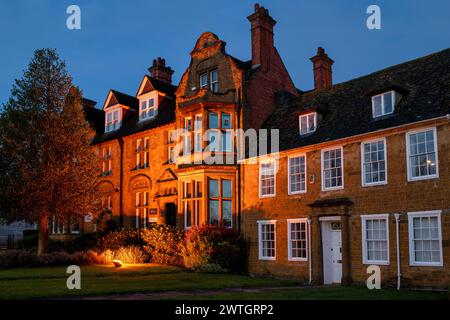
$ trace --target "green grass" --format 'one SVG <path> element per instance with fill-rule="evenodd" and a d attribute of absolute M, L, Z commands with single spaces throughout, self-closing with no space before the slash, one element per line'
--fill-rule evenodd
<path fill-rule="evenodd" d="M 416 291 L 403 290 L 399 291 L 394 289 L 370 290 L 363 287 L 326 287 L 322 288 L 298 288 L 276 289 L 264 292 L 249 293 L 245 292 L 234 292 L 211 296 L 202 296 L 202 295 L 187 297 L 188 300 L 202 300 L 206 299 L 215 300 L 302 300 L 392 300 L 447 300 L 447 294 L 440 292 Z"/>
<path fill-rule="evenodd" d="M 282 286 L 294 286 L 299 284 L 292 281 L 287 281 L 258 277 L 252 277 L 241 275 L 213 274 L 204 274 L 189 272 L 181 268 L 155 265 L 136 265 L 123 268 L 117 268 L 102 266 L 87 266 L 81 268 L 81 290 L 68 290 L 66 286 L 67 275 L 65 267 L 43 268 L 30 268 L 6 270 L 0 270 L 0 299 L 36 299 L 60 297 L 108 295 L 131 293 L 172 291 L 186 291 L 200 289 L 217 291 L 209 294 L 202 292 L 195 295 L 179 296 L 180 299 L 230 299 L 234 300 L 257 299 L 265 300 L 292 299 L 417 299 L 425 300 L 432 299 L 447 299 L 447 294 L 443 293 L 387 289 L 381 290 L 371 290 L 361 287 L 298 288 L 298 286 L 291 288 L 275 288 Z M 224 288 L 238 288 L 240 287 L 266 287 L 257 292 L 219 291 Z M 177 296 L 165 296 L 165 298 L 177 298 Z M 267 287 L 275 287 L 268 290 Z"/>
<path fill-rule="evenodd" d="M 29 299 L 89 295 L 106 295 L 122 293 L 153 292 L 176 290 L 217 289 L 228 287 L 245 287 L 295 285 L 295 283 L 267 278 L 256 278 L 240 275 L 214 274 L 203 274 L 190 272 L 174 267 L 150 265 L 140 265 L 123 268 L 117 268 L 101 266 L 91 266 L 81 267 L 81 290 L 68 290 L 66 286 L 67 275 L 65 267 L 45 268 L 30 268 L 6 270 L 0 270 L 0 299 Z"/>

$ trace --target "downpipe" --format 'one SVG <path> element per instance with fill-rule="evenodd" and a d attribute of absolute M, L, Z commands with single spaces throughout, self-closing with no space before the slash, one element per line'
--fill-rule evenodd
<path fill-rule="evenodd" d="M 401 286 L 401 276 L 400 257 L 400 248 L 399 229 L 399 225 L 400 213 L 395 213 L 394 216 L 395 216 L 396 226 L 396 239 L 397 259 L 397 290 L 400 290 Z"/>

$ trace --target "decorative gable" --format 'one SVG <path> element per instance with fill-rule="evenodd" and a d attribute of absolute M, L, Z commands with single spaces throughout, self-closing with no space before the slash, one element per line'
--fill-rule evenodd
<path fill-rule="evenodd" d="M 172 169 L 168 168 L 161 174 L 162 175 L 158 178 L 157 182 L 164 182 L 171 181 L 179 179 L 178 178 L 175 173 L 174 173 Z"/>

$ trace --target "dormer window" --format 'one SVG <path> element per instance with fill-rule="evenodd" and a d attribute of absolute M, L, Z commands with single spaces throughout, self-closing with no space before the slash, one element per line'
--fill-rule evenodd
<path fill-rule="evenodd" d="M 109 132 L 114 131 L 120 128 L 121 114 L 121 110 L 119 109 L 115 109 L 117 110 L 113 110 L 106 112 L 105 131 L 105 132 Z"/>
<path fill-rule="evenodd" d="M 315 112 L 306 114 L 299 116 L 299 123 L 300 135 L 303 135 L 314 132 L 316 130 L 317 122 L 317 114 L 318 113 Z"/>
<path fill-rule="evenodd" d="M 140 109 L 140 120 L 143 120 L 152 118 L 156 116 L 156 109 L 155 102 L 155 98 L 146 98 L 145 100 L 141 100 Z"/>
<path fill-rule="evenodd" d="M 372 106 L 373 116 L 374 118 L 379 117 L 385 115 L 392 114 L 394 111 L 395 104 L 396 98 L 396 92 L 394 91 L 391 91 L 376 95 L 372 97 Z"/>

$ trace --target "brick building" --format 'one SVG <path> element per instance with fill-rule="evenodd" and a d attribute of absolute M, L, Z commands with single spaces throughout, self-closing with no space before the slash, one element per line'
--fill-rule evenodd
<path fill-rule="evenodd" d="M 171 84 L 173 71 L 162 58 L 155 59 L 133 96 L 111 90 L 101 110 L 90 104 L 85 109 L 97 132 L 93 145 L 99 156 L 99 188 L 103 196 L 104 212 L 122 228 L 146 228 L 151 222 L 186 228 L 196 225 L 219 223 L 238 230 L 250 241 L 250 272 L 299 278 L 311 283 L 339 283 L 362 282 L 367 278 L 366 266 L 380 265 L 383 282 L 406 285 L 445 286 L 449 279 L 450 239 L 450 126 L 449 122 L 450 106 L 450 49 L 340 84 L 332 83 L 332 60 L 321 47 L 312 59 L 315 88 L 306 92 L 296 89 L 274 45 L 273 29 L 276 23 L 265 8 L 255 4 L 254 13 L 250 15 L 252 60 L 242 61 L 226 53 L 226 44 L 213 33 L 205 32 L 199 38 L 190 54 L 191 61 L 177 86 Z M 279 151 L 239 160 L 242 138 L 233 133 L 238 129 L 279 129 Z M 95 226 L 85 222 L 84 231 L 91 231 Z"/>

